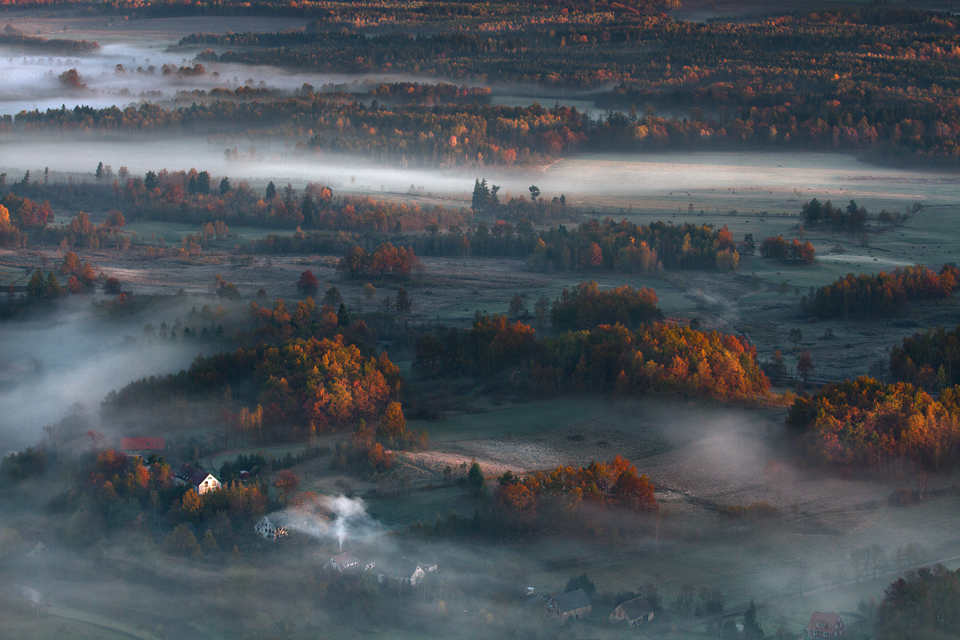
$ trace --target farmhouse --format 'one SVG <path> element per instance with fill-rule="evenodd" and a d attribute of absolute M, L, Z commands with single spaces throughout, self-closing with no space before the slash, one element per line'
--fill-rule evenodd
<path fill-rule="evenodd" d="M 423 563 L 405 559 L 399 563 L 382 568 L 378 575 L 378 584 L 384 584 L 390 581 L 395 581 L 405 585 L 416 586 L 426 578 L 428 574 L 438 570 L 438 564 L 430 562 Z"/>
<path fill-rule="evenodd" d="M 557 595 L 549 600 L 545 606 L 545 610 L 548 615 L 563 624 L 570 618 L 578 619 L 590 613 L 592 606 L 589 598 L 582 588 L 577 590 Z"/>
<path fill-rule="evenodd" d="M 362 571 L 366 572 L 371 570 L 376 566 L 376 562 L 371 561 L 367 562 L 361 562 L 360 559 L 350 553 L 344 552 L 330 558 L 324 566 L 324 570 L 333 570 L 342 573 L 353 573 Z"/>
<path fill-rule="evenodd" d="M 639 597 L 622 603 L 610 614 L 609 618 L 613 621 L 626 621 L 629 626 L 636 626 L 652 620 L 654 616 L 654 611 L 646 598 Z"/>
<path fill-rule="evenodd" d="M 199 494 L 203 494 L 220 489 L 222 485 L 213 475 L 202 469 L 193 466 L 187 463 L 182 463 L 174 474 L 178 484 L 186 484 L 191 486 Z"/>
<path fill-rule="evenodd" d="M 129 438 L 125 437 L 120 440 L 120 451 L 128 455 L 135 456 L 149 456 L 150 454 L 163 452 L 165 449 L 165 439 L 161 437 Z"/>
<path fill-rule="evenodd" d="M 277 527 L 266 515 L 256 523 L 255 528 L 256 533 L 261 536 L 266 540 L 274 541 L 279 537 L 285 536 L 288 532 L 282 527 Z"/>
<path fill-rule="evenodd" d="M 814 612 L 807 626 L 807 638 L 842 638 L 844 633 L 845 626 L 838 613 Z"/>

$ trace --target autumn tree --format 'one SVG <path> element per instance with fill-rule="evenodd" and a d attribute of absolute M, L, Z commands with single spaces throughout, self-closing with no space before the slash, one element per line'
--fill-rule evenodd
<path fill-rule="evenodd" d="M 319 288 L 319 281 L 310 269 L 302 272 L 297 282 L 297 289 L 302 293 L 309 295 L 314 294 Z"/>
<path fill-rule="evenodd" d="M 289 494 L 297 489 L 300 485 L 300 478 L 287 468 L 279 472 L 276 477 L 273 484 L 282 494 L 285 502 L 288 500 Z"/>

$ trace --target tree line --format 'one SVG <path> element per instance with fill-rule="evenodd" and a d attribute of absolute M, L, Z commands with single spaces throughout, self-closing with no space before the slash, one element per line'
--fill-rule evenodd
<path fill-rule="evenodd" d="M 938 273 L 922 265 L 899 268 L 890 273 L 882 271 L 878 274 L 849 274 L 833 283 L 819 288 L 801 299 L 801 307 L 804 312 L 820 319 L 839 318 L 846 319 L 851 318 L 864 319 L 898 317 L 907 313 L 910 302 L 949 298 L 957 288 L 960 271 L 947 263 Z"/>
<path fill-rule="evenodd" d="M 651 292 L 621 287 L 611 292 L 598 292 L 594 283 L 583 283 L 574 296 L 556 300 L 551 318 L 557 318 L 558 336 L 537 339 L 535 328 L 500 315 L 476 317 L 470 329 L 439 328 L 421 338 L 416 345 L 414 368 L 423 377 L 479 376 L 490 379 L 511 370 L 513 389 L 536 395 L 552 395 L 567 392 L 614 392 L 627 395 L 670 394 L 691 397 L 711 397 L 727 401 L 744 401 L 767 393 L 769 382 L 757 363 L 756 350 L 740 338 L 657 321 L 659 310 L 651 306 Z M 621 319 L 637 326 L 633 330 L 616 321 Z M 591 324 L 612 319 L 616 324 Z"/>

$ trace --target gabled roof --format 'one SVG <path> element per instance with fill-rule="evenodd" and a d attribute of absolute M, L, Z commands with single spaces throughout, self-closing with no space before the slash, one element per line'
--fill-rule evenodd
<path fill-rule="evenodd" d="M 838 613 L 833 613 L 819 612 L 815 611 L 811 616 L 810 621 L 807 626 L 807 630 L 815 630 L 819 627 L 816 625 L 823 625 L 819 628 L 825 628 L 831 630 L 835 629 L 836 625 L 840 624 L 842 621 Z"/>
<path fill-rule="evenodd" d="M 178 479 L 189 482 L 195 486 L 198 486 L 211 474 L 203 469 L 195 467 L 187 463 L 183 463 L 174 474 Z"/>
<path fill-rule="evenodd" d="M 165 440 L 161 437 L 147 437 L 145 438 L 121 438 L 120 445 L 121 451 L 142 450 L 165 450 Z"/>
<path fill-rule="evenodd" d="M 622 609 L 628 620 L 633 621 L 647 616 L 654 611 L 645 597 L 639 597 L 622 603 L 618 606 Z"/>
<path fill-rule="evenodd" d="M 570 611 L 592 605 L 589 598 L 582 588 L 577 590 L 557 595 L 552 599 L 559 611 L 563 612 Z"/>
<path fill-rule="evenodd" d="M 359 563 L 359 559 L 347 552 L 343 552 L 331 558 L 331 561 L 342 567 L 350 565 Z"/>

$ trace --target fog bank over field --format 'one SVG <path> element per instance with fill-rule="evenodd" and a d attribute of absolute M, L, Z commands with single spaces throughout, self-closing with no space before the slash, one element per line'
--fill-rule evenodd
<path fill-rule="evenodd" d="M 259 189 L 269 181 L 301 188 L 308 182 L 324 183 L 342 192 L 405 193 L 412 184 L 434 195 L 459 199 L 466 205 L 477 176 L 502 186 L 501 194 L 525 195 L 530 184 L 537 184 L 546 198 L 565 194 L 568 199 L 625 207 L 640 204 L 642 199 L 660 197 L 704 207 L 703 198 L 710 197 L 724 212 L 755 199 L 781 201 L 827 197 L 842 203 L 852 197 L 872 210 L 894 202 L 903 206 L 919 200 L 927 204 L 951 204 L 960 200 L 960 180 L 954 174 L 911 171 L 867 165 L 850 156 L 834 154 L 709 153 L 628 155 L 588 154 L 560 161 L 547 168 L 491 167 L 421 168 L 371 164 L 356 156 L 314 153 L 296 150 L 292 143 L 220 135 L 202 140 L 184 138 L 164 139 L 148 136 L 129 141 L 110 139 L 75 141 L 14 137 L 0 140 L 1 171 L 7 171 L 13 180 L 26 169 L 34 173 L 48 166 L 53 171 L 91 174 L 100 160 L 116 169 L 126 165 L 134 175 L 152 171 L 196 168 L 235 180 L 248 179 Z M 237 147 L 239 159 L 227 159 L 224 151 Z"/>
<path fill-rule="evenodd" d="M 180 68 L 194 68 L 194 50 L 167 52 L 166 42 L 158 44 L 121 42 L 102 45 L 98 52 L 84 55 L 26 55 L 8 47 L 0 47 L 0 82 L 5 87 L 0 96 L 0 114 L 15 114 L 24 110 L 70 108 L 80 105 L 102 108 L 116 105 L 121 108 L 144 101 L 155 102 L 174 99 L 178 91 L 208 90 L 215 88 L 235 89 L 244 86 L 291 92 L 307 83 L 319 90 L 325 84 L 356 84 L 358 90 L 371 83 L 407 81 L 438 82 L 438 79 L 406 74 L 366 74 L 362 76 L 330 73 L 295 72 L 270 67 L 233 64 L 203 63 L 204 73 L 195 75 L 178 72 Z M 70 69 L 77 69 L 82 87 L 71 86 L 61 81 L 59 76 Z M 163 73 L 164 64 L 174 67 L 169 73 Z"/>
<path fill-rule="evenodd" d="M 45 425 L 60 420 L 74 403 L 82 403 L 95 415 L 104 396 L 111 390 L 118 390 L 131 381 L 147 376 L 174 373 L 188 366 L 201 349 L 194 343 L 177 344 L 144 339 L 142 324 L 136 320 L 126 322 L 97 320 L 91 313 L 88 297 L 78 301 L 64 301 L 60 313 L 33 320 L 5 323 L 0 331 L 0 455 L 36 444 L 42 435 L 41 428 Z M 160 314 L 171 322 L 178 313 L 171 311 Z"/>

